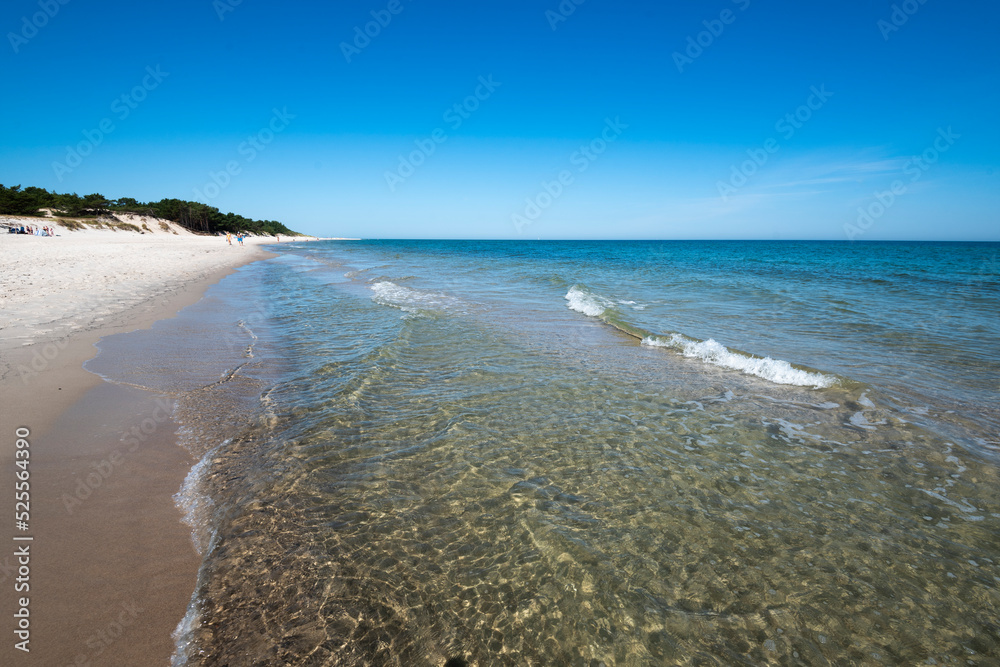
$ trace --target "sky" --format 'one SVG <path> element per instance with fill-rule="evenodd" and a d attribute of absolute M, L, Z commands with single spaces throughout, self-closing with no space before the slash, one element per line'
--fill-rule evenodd
<path fill-rule="evenodd" d="M 347 0 L 324 2 L 256 0 L 177 0 L 167 3 L 84 0 L 7 0 L 0 11 L 0 56 L 5 92 L 0 109 L 0 184 L 153 201 L 167 197 L 199 201 L 252 218 L 278 220 L 305 234 L 362 238 L 1000 240 L 1000 49 L 1000 3 L 984 0 L 846 0 L 839 2 L 716 0 L 701 2 Z"/>

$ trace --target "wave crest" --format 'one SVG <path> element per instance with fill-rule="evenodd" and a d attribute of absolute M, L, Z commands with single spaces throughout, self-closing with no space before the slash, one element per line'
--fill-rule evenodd
<path fill-rule="evenodd" d="M 405 287 L 389 281 L 380 281 L 372 284 L 370 288 L 373 292 L 372 300 L 379 304 L 394 307 L 409 313 L 415 314 L 429 310 L 446 310 L 456 305 L 458 301 L 453 297 L 444 294 L 431 292 Z"/>
<path fill-rule="evenodd" d="M 579 285 L 573 285 L 564 297 L 570 309 L 601 320 L 621 331 L 640 339 L 643 345 L 670 348 L 689 358 L 696 358 L 713 365 L 742 372 L 778 384 L 825 388 L 837 383 L 836 377 L 795 367 L 787 361 L 757 356 L 729 349 L 713 339 L 703 340 L 692 339 L 676 332 L 667 336 L 655 336 L 623 320 L 614 308 L 616 303 L 642 309 L 634 301 L 620 300 L 616 302 L 587 290 Z"/>
<path fill-rule="evenodd" d="M 710 364 L 735 370 L 779 384 L 817 387 L 824 388 L 832 386 L 836 381 L 834 377 L 820 373 L 795 368 L 789 362 L 768 357 L 757 357 L 733 351 L 713 339 L 698 341 L 676 333 L 666 337 L 648 336 L 642 340 L 642 345 L 671 348 L 678 351 L 685 357 L 699 359 Z"/>
<path fill-rule="evenodd" d="M 568 307 L 573 310 L 592 317 L 599 317 L 604 314 L 606 310 L 614 306 L 614 302 L 592 293 L 574 284 L 569 290 L 565 297 L 568 302 Z"/>

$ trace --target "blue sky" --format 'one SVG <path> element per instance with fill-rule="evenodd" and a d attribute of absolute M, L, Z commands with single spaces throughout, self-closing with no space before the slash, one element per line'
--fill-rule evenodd
<path fill-rule="evenodd" d="M 281 220 L 294 229 L 318 235 L 401 238 L 708 238 L 1000 240 L 1000 51 L 1000 7 L 996 2 L 927 0 L 820 3 L 737 0 L 692 3 L 536 1 L 343 0 L 337 3 L 209 0 L 162 3 L 9 0 L 0 11 L 5 102 L 0 108 L 0 182 L 112 197 L 197 199 L 246 216 Z"/>

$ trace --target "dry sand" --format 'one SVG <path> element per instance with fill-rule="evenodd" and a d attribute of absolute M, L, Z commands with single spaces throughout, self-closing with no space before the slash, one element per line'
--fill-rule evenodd
<path fill-rule="evenodd" d="M 55 237 L 45 237 L 0 233 L 0 254 L 3 270 L 3 288 L 0 292 L 0 334 L 4 348 L 100 327 L 111 317 L 152 299 L 164 297 L 221 269 L 234 267 L 261 257 L 259 246 L 276 242 L 274 237 L 255 237 L 246 239 L 243 246 L 227 244 L 224 237 L 194 235 L 171 223 L 168 231 L 161 230 L 158 222 L 146 225 L 155 231 L 143 233 L 92 229 L 69 231 L 60 228 Z"/>
<path fill-rule="evenodd" d="M 9 629 L 0 634 L 0 664 L 78 665 L 167 665 L 172 651 L 171 633 L 183 615 L 194 585 L 198 559 L 172 499 L 193 462 L 174 440 L 175 428 L 151 394 L 108 384 L 81 368 L 96 352 L 94 345 L 101 337 L 151 325 L 199 299 L 206 288 L 242 264 L 269 256 L 260 246 L 274 241 L 273 237 L 247 239 L 244 246 L 228 245 L 223 237 L 200 237 L 174 227 L 162 232 L 158 221 L 148 220 L 151 232 L 59 229 L 55 238 L 0 233 L 3 285 L 0 300 L 0 505 L 9 519 L 0 526 L 0 586 L 0 612 L 9 628 L 22 596 L 30 599 L 30 654 L 15 649 L 16 636 Z M 21 533 L 14 524 L 16 430 L 20 426 L 30 430 L 30 529 Z M 157 423 L 156 430 L 133 449 L 122 439 L 128 425 L 148 417 Z M 30 543 L 29 590 L 17 592 L 16 549 Z M 13 542 L 14 537 L 33 536 L 32 542 Z M 67 500 L 87 496 L 79 505 Z"/>

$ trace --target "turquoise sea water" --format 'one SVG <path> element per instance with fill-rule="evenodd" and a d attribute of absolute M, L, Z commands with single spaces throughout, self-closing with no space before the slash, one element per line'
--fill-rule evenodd
<path fill-rule="evenodd" d="M 88 368 L 175 397 L 183 442 L 200 459 L 178 496 L 204 560 L 188 614 L 178 627 L 177 665 L 442 665 L 454 657 L 475 665 L 645 665 L 1000 664 L 1000 408 L 1000 270 L 997 244 L 749 242 L 527 242 L 361 241 L 281 244 L 278 257 L 246 267 L 211 289 L 202 302 L 150 331 L 119 336 Z"/>

